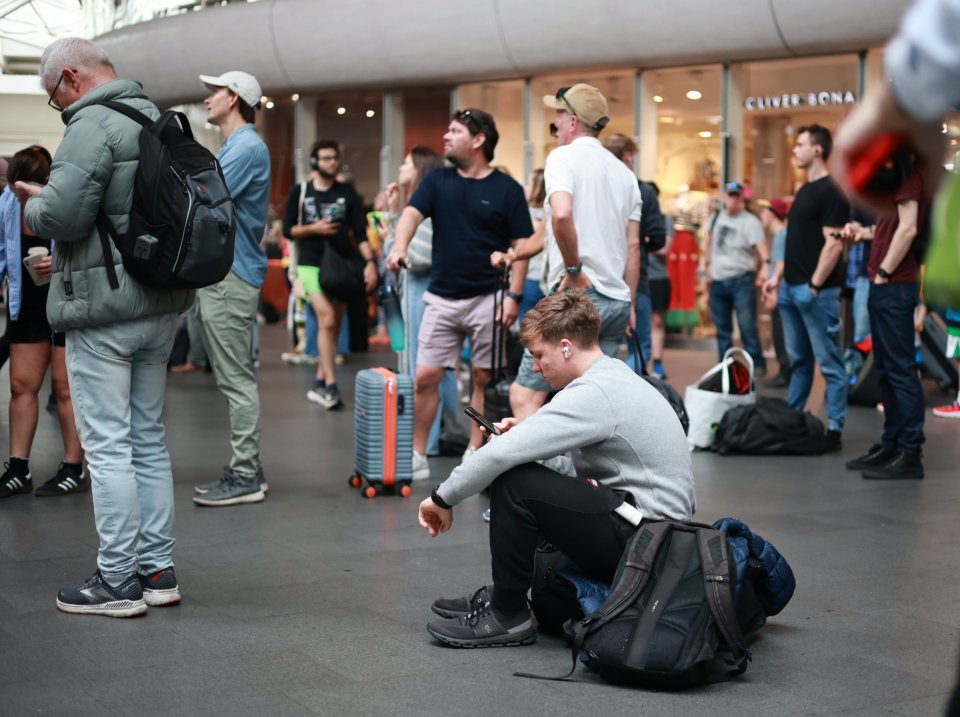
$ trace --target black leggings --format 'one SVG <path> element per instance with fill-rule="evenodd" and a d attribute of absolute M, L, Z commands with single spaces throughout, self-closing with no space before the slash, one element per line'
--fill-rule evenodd
<path fill-rule="evenodd" d="M 513 612 L 526 607 L 526 594 L 531 584 L 535 551 L 542 542 L 549 541 L 573 561 L 586 576 L 608 583 L 612 582 L 623 551 L 635 528 L 613 511 L 623 500 L 622 496 L 603 486 L 595 486 L 586 480 L 561 474 L 535 463 L 528 463 L 513 468 L 501 475 L 491 486 L 490 548 L 492 557 L 493 603 L 500 611 Z"/>

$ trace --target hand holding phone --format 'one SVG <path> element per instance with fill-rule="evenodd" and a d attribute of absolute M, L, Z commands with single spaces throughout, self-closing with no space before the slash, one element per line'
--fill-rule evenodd
<path fill-rule="evenodd" d="M 464 407 L 464 413 L 473 420 L 480 426 L 488 431 L 492 435 L 500 435 L 503 433 L 494 424 L 477 411 L 471 406 Z"/>

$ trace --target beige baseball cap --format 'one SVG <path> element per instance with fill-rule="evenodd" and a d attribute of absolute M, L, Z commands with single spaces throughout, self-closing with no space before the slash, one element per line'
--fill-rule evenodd
<path fill-rule="evenodd" d="M 210 89 L 226 87 L 239 96 L 248 105 L 253 108 L 257 108 L 261 102 L 262 92 L 259 84 L 254 76 L 242 71 L 228 71 L 219 76 L 200 75 L 199 80 Z"/>
<path fill-rule="evenodd" d="M 549 108 L 571 112 L 585 124 L 592 127 L 604 120 L 608 120 L 608 106 L 606 98 L 596 87 L 583 83 L 579 83 L 567 88 L 562 88 L 554 95 L 544 95 L 543 104 Z"/>

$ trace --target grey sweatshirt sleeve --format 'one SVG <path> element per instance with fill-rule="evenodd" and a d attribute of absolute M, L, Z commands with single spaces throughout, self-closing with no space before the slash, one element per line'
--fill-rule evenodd
<path fill-rule="evenodd" d="M 888 44 L 884 57 L 885 69 L 899 103 L 905 111 L 919 121 L 932 121 L 942 116 L 960 101 L 960 0 L 919 0 L 908 11 L 904 17 L 898 34 Z"/>
<path fill-rule="evenodd" d="M 591 383 L 578 379 L 556 395 L 551 402 L 503 435 L 495 438 L 458 466 L 438 489 L 439 496 L 451 506 L 484 489 L 500 475 L 514 466 L 538 460 L 550 459 L 585 445 L 589 445 L 610 438 L 615 428 L 612 408 L 603 392 Z"/>

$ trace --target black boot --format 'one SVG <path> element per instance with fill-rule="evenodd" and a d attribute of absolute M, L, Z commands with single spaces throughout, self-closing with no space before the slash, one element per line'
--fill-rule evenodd
<path fill-rule="evenodd" d="M 908 479 L 919 480 L 924 478 L 924 472 L 919 453 L 897 452 L 892 459 L 881 466 L 864 470 L 862 474 L 863 479 L 878 480 L 899 480 Z"/>
<path fill-rule="evenodd" d="M 846 463 L 846 469 L 860 471 L 880 467 L 889 462 L 896 454 L 895 450 L 885 449 L 881 443 L 873 445 L 867 454 L 851 460 Z"/>

